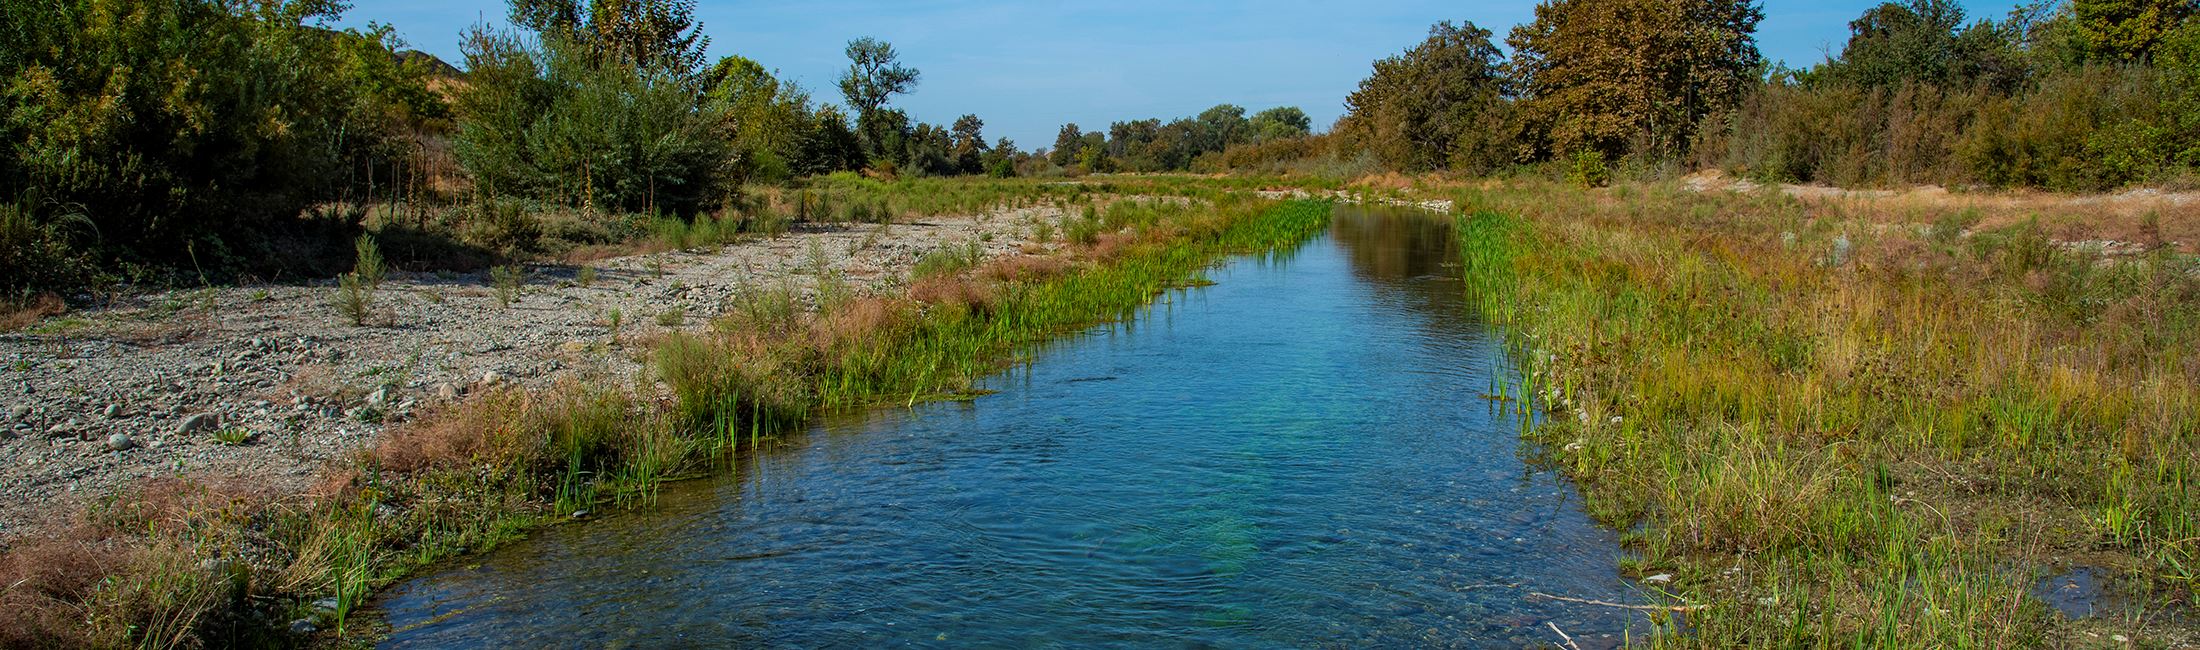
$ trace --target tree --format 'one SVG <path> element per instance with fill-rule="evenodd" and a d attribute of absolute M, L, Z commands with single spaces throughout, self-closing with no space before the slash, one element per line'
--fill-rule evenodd
<path fill-rule="evenodd" d="M 543 36 L 565 39 L 582 46 L 596 65 L 621 65 L 657 71 L 675 71 L 688 75 L 700 70 L 710 41 L 694 17 L 695 0 L 590 0 L 585 9 L 578 0 L 511 0 L 509 12 L 511 23 Z"/>
<path fill-rule="evenodd" d="M 721 197 L 731 147 L 723 111 L 707 110 L 703 103 L 713 89 L 702 87 L 703 70 L 673 67 L 693 59 L 670 51 L 643 51 L 645 64 L 602 53 L 626 51 L 588 40 L 604 31 L 576 28 L 530 18 L 548 29 L 533 39 L 477 26 L 464 43 L 469 79 L 455 94 L 461 117 L 454 149 L 456 156 L 484 193 L 616 211 L 666 211 L 690 216 Z M 767 84 L 737 62 L 723 66 L 729 76 L 741 76 L 758 98 Z M 515 0 L 515 18 L 529 17 L 520 11 L 532 5 L 529 0 Z M 644 1 L 645 6 L 675 7 L 681 3 Z M 585 25 L 605 25 L 601 14 Z M 598 0 L 598 8 L 618 1 Z"/>
<path fill-rule="evenodd" d="M 983 160 L 984 174 L 996 178 L 1008 178 L 1016 176 L 1016 164 L 1022 156 L 1013 141 L 1004 137 L 995 142 L 984 155 Z"/>
<path fill-rule="evenodd" d="M 1346 100 L 1347 113 L 1338 131 L 1373 153 L 1387 165 L 1406 170 L 1421 170 L 1452 166 L 1483 172 L 1511 157 L 1502 145 L 1506 87 L 1500 68 L 1501 54 L 1491 41 L 1492 33 L 1469 22 L 1458 26 L 1446 21 L 1432 27 L 1426 40 L 1402 55 L 1376 61 L 1373 72 Z"/>
<path fill-rule="evenodd" d="M 1201 151 L 1220 151 L 1233 144 L 1248 142 L 1252 139 L 1252 130 L 1242 107 L 1231 104 L 1219 104 L 1200 113 L 1196 119 L 1202 128 L 1202 132 L 1198 147 Z"/>
<path fill-rule="evenodd" d="M 1068 167 L 1076 163 L 1083 142 L 1084 134 L 1076 123 L 1069 123 L 1062 126 L 1048 157 L 1050 162 L 1059 167 Z"/>
<path fill-rule="evenodd" d="M 2200 0 L 2071 0 L 2070 4 L 2077 34 L 2090 56 L 2117 62 L 2137 62 L 2149 60 L 2159 43 L 2182 22 L 2200 12 Z"/>
<path fill-rule="evenodd" d="M 372 169 L 385 170 L 409 119 L 440 117 L 441 101 L 425 90 L 425 67 L 400 63 L 388 30 L 334 32 L 316 24 L 337 17 L 341 4 L 328 0 L 272 0 L 244 3 L 90 0 L 9 2 L 0 10 L 0 143 L 0 203 L 13 203 L 7 213 L 28 221 L 33 237 L 134 264 L 177 265 L 196 263 L 209 272 L 248 265 L 263 271 L 314 272 L 309 268 L 277 269 L 300 260 L 266 250 L 261 235 L 291 225 L 301 210 L 317 203 L 358 198 Z M 0 292 L 61 280 L 52 267 L 0 263 Z M 0 248 L 16 244 L 23 223 L 10 220 L 0 234 Z M 25 260 L 0 249 L 0 260 Z"/>
<path fill-rule="evenodd" d="M 1635 153 L 1656 157 L 1678 156 L 1706 118 L 1736 105 L 1744 89 L 1756 82 L 1762 62 L 1753 34 L 1764 14 L 1756 0 L 1547 0 L 1537 6 L 1533 23 L 1516 27 L 1506 41 L 1515 51 L 1509 70 L 1523 97 L 1522 108 L 1534 131 L 1545 136 L 1544 150 L 1564 156 L 1590 152 L 1613 156 Z"/>
<path fill-rule="evenodd" d="M 1311 132 L 1311 120 L 1301 109 L 1294 106 L 1286 106 L 1268 109 L 1254 115 L 1249 122 L 1256 142 L 1260 142 L 1305 136 Z"/>
<path fill-rule="evenodd" d="M 877 129 L 892 120 L 878 120 L 877 115 L 894 95 L 905 94 L 913 90 L 920 78 L 920 72 L 898 63 L 898 55 L 891 44 L 869 37 L 848 41 L 845 52 L 852 65 L 839 77 L 838 85 L 851 109 L 856 111 L 860 134 L 869 153 L 876 158 L 889 150 L 887 139 L 896 136 Z"/>
<path fill-rule="evenodd" d="M 976 174 L 983 173 L 985 169 L 984 158 L 988 148 L 982 133 L 983 121 L 973 114 L 965 114 L 956 120 L 951 128 L 954 157 L 960 174 Z"/>
<path fill-rule="evenodd" d="M 1873 87 L 1893 86 L 1904 81 L 1937 84 L 1949 81 L 1957 58 L 1957 30 L 1964 24 L 1965 12 L 1961 5 L 1951 0 L 1911 0 L 1906 3 L 1888 2 L 1872 8 L 1850 23 L 1852 34 L 1841 54 L 1829 67 L 1829 74 L 1836 79 Z"/>
<path fill-rule="evenodd" d="M 804 159 L 812 153 L 804 139 L 818 131 L 812 121 L 824 118 L 812 105 L 809 93 L 794 82 L 782 82 L 755 61 L 737 55 L 723 58 L 704 76 L 716 80 L 706 94 L 707 109 L 721 114 L 730 136 L 734 161 L 730 172 L 736 180 L 778 181 L 787 179 L 823 164 L 830 171 L 839 169 L 830 159 L 822 162 Z M 837 111 L 830 119 L 841 120 Z"/>

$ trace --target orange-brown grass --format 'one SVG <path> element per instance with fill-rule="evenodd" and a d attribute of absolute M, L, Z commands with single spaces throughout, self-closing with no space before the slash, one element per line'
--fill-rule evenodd
<path fill-rule="evenodd" d="M 999 282 L 1040 281 L 1057 276 L 1068 271 L 1070 267 L 1068 262 L 1059 257 L 1047 255 L 1032 255 L 1028 254 L 997 259 L 980 268 L 979 276 Z"/>
<path fill-rule="evenodd" d="M 988 311 L 997 298 L 997 292 L 986 279 L 957 276 L 933 276 L 914 281 L 906 292 L 909 298 L 921 303 L 967 309 L 979 313 Z"/>
<path fill-rule="evenodd" d="M 405 423 L 384 433 L 373 448 L 372 457 L 378 468 L 403 474 L 438 467 L 458 466 L 476 463 L 498 464 L 527 455 L 539 442 L 527 436 L 526 421 L 534 406 L 532 397 L 522 389 L 498 386 L 476 394 L 462 401 L 455 409 L 435 412 L 425 417 Z"/>
<path fill-rule="evenodd" d="M 13 331 L 32 326 L 47 318 L 63 314 L 67 311 L 66 305 L 58 295 L 49 292 L 38 294 L 24 301 L 8 300 L 0 300 L 0 331 Z"/>

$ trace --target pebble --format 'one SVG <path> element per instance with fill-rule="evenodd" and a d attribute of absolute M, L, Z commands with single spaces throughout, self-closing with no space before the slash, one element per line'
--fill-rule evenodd
<path fill-rule="evenodd" d="M 1672 576 L 1669 574 L 1661 573 L 1646 577 L 1642 581 L 1647 583 L 1664 584 L 1672 582 Z"/>
<path fill-rule="evenodd" d="M 448 382 L 437 384 L 435 391 L 436 395 L 441 399 L 447 401 L 455 400 L 459 397 L 460 392 L 457 386 Z"/>
<path fill-rule="evenodd" d="M 370 393 L 366 398 L 367 405 L 379 406 L 387 403 L 389 398 L 388 389 L 386 388 L 380 388 Z"/>
<path fill-rule="evenodd" d="M 494 371 L 488 371 L 483 374 L 480 380 L 480 383 L 487 386 L 493 386 L 503 381 L 504 377 L 500 374 Z"/>
<path fill-rule="evenodd" d="M 10 414 L 12 420 L 18 421 L 28 419 L 32 412 L 31 406 L 23 405 L 19 405 L 11 409 Z"/>
<path fill-rule="evenodd" d="M 312 620 L 301 618 L 291 622 L 289 627 L 290 633 L 301 635 L 309 635 L 317 632 L 319 628 Z"/>
<path fill-rule="evenodd" d="M 119 404 L 110 404 L 103 411 L 104 416 L 111 419 L 120 418 L 123 414 L 123 407 Z"/>
<path fill-rule="evenodd" d="M 186 418 L 179 424 L 178 433 L 190 433 L 215 430 L 221 426 L 221 417 L 214 413 L 199 413 Z"/>
<path fill-rule="evenodd" d="M 135 446 L 134 442 L 128 435 L 120 433 L 111 434 L 107 439 L 106 444 L 107 449 L 111 451 L 122 451 L 130 449 Z"/>

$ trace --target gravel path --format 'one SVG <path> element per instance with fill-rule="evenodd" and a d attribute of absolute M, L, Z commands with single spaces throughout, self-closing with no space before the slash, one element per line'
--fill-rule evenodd
<path fill-rule="evenodd" d="M 542 386 L 564 381 L 628 382 L 641 367 L 641 341 L 668 329 L 702 330 L 730 296 L 746 287 L 792 286 L 809 295 L 820 260 L 865 292 L 894 289 L 921 255 L 945 246 L 978 243 L 990 257 L 1026 247 L 1035 220 L 1061 217 L 1053 208 L 1024 208 L 975 217 L 941 218 L 889 226 L 817 227 L 706 252 L 673 252 L 600 260 L 586 284 L 582 267 L 532 267 L 516 303 L 503 307 L 488 275 L 392 273 L 376 294 L 366 327 L 354 327 L 333 309 L 334 283 L 174 291 L 120 299 L 113 307 L 73 312 L 0 339 L 0 541 L 80 512 L 84 502 L 135 479 L 179 475 L 237 477 L 286 492 L 308 487 L 324 464 L 372 442 L 381 430 L 492 382 Z"/>

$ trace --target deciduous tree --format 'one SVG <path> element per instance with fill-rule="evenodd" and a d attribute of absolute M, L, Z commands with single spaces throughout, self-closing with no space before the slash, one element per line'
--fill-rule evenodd
<path fill-rule="evenodd" d="M 1523 96 L 1522 108 L 1534 131 L 1545 135 L 1547 151 L 1566 157 L 1587 151 L 1613 156 L 1637 153 L 1653 157 L 1671 157 L 1683 151 L 1704 119 L 1735 104 L 1746 87 L 1756 82 L 1762 61 L 1753 34 L 1764 13 L 1756 0 L 1548 0 L 1537 6 L 1533 23 L 1516 27 L 1506 41 L 1515 50 L 1509 69 Z"/>
<path fill-rule="evenodd" d="M 1500 71 L 1501 54 L 1491 41 L 1492 33 L 1469 22 L 1458 26 L 1448 21 L 1432 26 L 1426 40 L 1403 54 L 1376 61 L 1373 72 L 1346 100 L 1347 113 L 1338 130 L 1374 154 L 1387 165 L 1406 170 L 1424 170 L 1450 166 L 1454 160 L 1473 171 L 1482 171 L 1511 157 L 1503 148 L 1506 83 Z"/>

